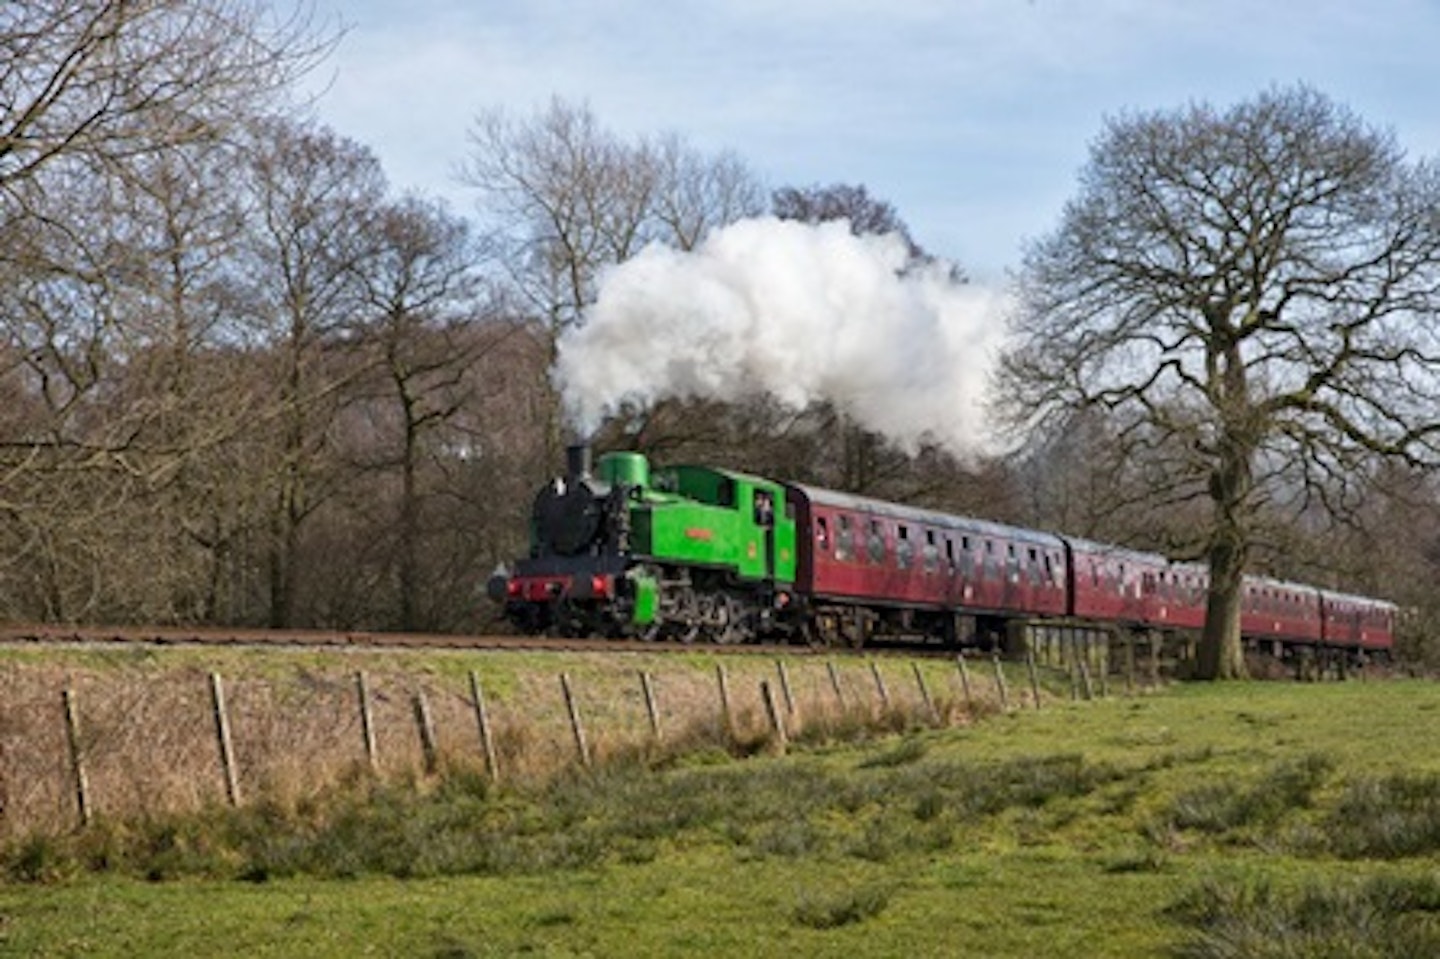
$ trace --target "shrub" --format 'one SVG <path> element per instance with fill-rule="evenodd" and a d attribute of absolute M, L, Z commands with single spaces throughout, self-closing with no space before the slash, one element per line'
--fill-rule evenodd
<path fill-rule="evenodd" d="M 1321 754 L 1311 754 L 1296 760 L 1286 760 L 1269 767 L 1255 782 L 1231 781 L 1207 784 L 1182 793 L 1171 803 L 1168 815 L 1168 826 L 1179 829 L 1191 829 L 1213 834 L 1222 834 L 1243 828 L 1274 825 L 1290 812 L 1312 806 L 1314 794 L 1324 782 L 1333 768 L 1333 761 Z"/>
<path fill-rule="evenodd" d="M 851 889 L 818 892 L 810 891 L 803 893 L 793 912 L 793 917 L 796 924 L 813 929 L 831 929 L 862 922 L 879 914 L 888 906 L 892 894 L 888 888 L 872 884 Z"/>
<path fill-rule="evenodd" d="M 1286 959 L 1303 956 L 1343 956 L 1349 959 L 1418 959 L 1440 955 L 1440 925 L 1435 921 L 1440 902 L 1440 879 L 1433 875 L 1414 877 L 1388 877 L 1359 884 L 1344 881 L 1310 885 L 1297 890 L 1279 891 L 1267 882 L 1206 882 L 1190 892 L 1171 908 L 1171 914 L 1195 931 L 1179 952 L 1188 959 L 1229 959 L 1240 955 L 1253 959 Z"/>
<path fill-rule="evenodd" d="M 28 838 L 17 847 L 10 856 L 7 873 L 13 880 L 26 883 L 41 883 L 58 881 L 76 869 L 73 859 L 59 841 L 49 836 L 37 835 Z"/>
<path fill-rule="evenodd" d="M 922 758 L 926 754 L 927 748 L 923 740 L 912 736 L 904 739 L 894 748 L 867 758 L 859 764 L 859 768 L 866 769 L 874 768 L 897 767 L 910 764 Z"/>
<path fill-rule="evenodd" d="M 1431 854 L 1440 850 L 1440 775 L 1399 773 L 1387 776 L 1364 778 L 1351 783 L 1332 812 L 1323 823 L 1322 830 L 1331 849 L 1338 855 L 1348 858 L 1396 858 Z"/>

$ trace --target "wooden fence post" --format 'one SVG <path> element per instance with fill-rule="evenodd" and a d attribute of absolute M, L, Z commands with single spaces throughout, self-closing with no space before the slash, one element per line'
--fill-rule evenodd
<path fill-rule="evenodd" d="M 957 666 L 961 681 L 967 713 L 973 714 L 974 710 L 973 698 L 969 674 L 964 653 L 960 651 L 956 657 Z"/>
<path fill-rule="evenodd" d="M 487 773 L 492 782 L 499 781 L 499 770 L 490 722 L 481 684 L 477 672 L 471 669 L 469 676 L 471 693 L 481 744 L 485 759 Z"/>
<path fill-rule="evenodd" d="M 890 708 L 891 702 L 885 682 L 881 673 L 875 660 L 871 659 L 869 663 L 870 668 L 881 704 L 882 710 Z"/>
<path fill-rule="evenodd" d="M 1109 677 L 1111 665 L 1110 650 L 1110 642 L 1107 634 L 1103 632 L 1097 632 L 1095 645 L 1097 653 L 1097 668 L 1099 675 L 1100 695 L 1102 699 L 1109 699 Z"/>
<path fill-rule="evenodd" d="M 734 734 L 733 719 L 726 672 L 723 663 L 717 663 L 716 668 L 717 681 L 721 710 L 721 725 L 722 735 L 727 738 L 732 738 Z"/>
<path fill-rule="evenodd" d="M 65 687 L 62 697 L 70 762 L 73 778 L 79 824 L 82 828 L 91 825 L 92 815 L 87 776 L 84 764 L 77 703 L 73 688 Z"/>
<path fill-rule="evenodd" d="M 1127 695 L 1135 695 L 1136 689 L 1135 630 L 1128 630 L 1126 634 L 1125 651 L 1126 691 Z"/>
<path fill-rule="evenodd" d="M 370 769 L 374 771 L 378 769 L 378 759 L 376 733 L 374 728 L 371 696 L 366 674 L 363 670 L 356 673 L 356 680 L 365 755 Z"/>
<path fill-rule="evenodd" d="M 657 744 L 662 740 L 661 720 L 657 701 L 655 696 L 651 678 L 648 672 L 641 670 L 639 676 L 653 739 Z"/>
<path fill-rule="evenodd" d="M 422 687 L 416 691 L 413 698 L 413 706 L 421 743 L 425 773 L 430 774 L 437 773 L 439 766 L 439 759 L 435 728 L 428 700 Z"/>
<path fill-rule="evenodd" d="M 1037 666 L 1033 650 L 1027 650 L 1027 664 L 1034 705 L 1037 712 L 1042 708 L 1038 675 Z"/>
<path fill-rule="evenodd" d="M 1081 698 L 1079 680 L 1078 631 L 1070 628 L 1067 639 L 1066 674 L 1070 692 L 1070 698 L 1072 702 L 1078 702 Z"/>
<path fill-rule="evenodd" d="M 827 670 L 833 691 L 835 695 L 837 705 L 842 712 L 845 708 L 845 699 L 836 665 L 833 661 L 827 661 Z"/>
<path fill-rule="evenodd" d="M 992 655 L 995 673 L 995 678 L 997 690 L 1000 700 L 1002 712 L 1008 711 L 1009 707 L 1008 698 L 1008 692 L 1003 671 L 1000 655 L 996 653 Z"/>
<path fill-rule="evenodd" d="M 912 662 L 912 668 L 924 705 L 933 724 L 939 725 L 941 717 L 931 696 L 918 662 Z"/>
<path fill-rule="evenodd" d="M 240 790 L 222 679 L 218 672 L 212 672 L 209 677 L 213 711 L 226 790 L 227 798 L 231 806 L 239 806 L 241 799 Z"/>
<path fill-rule="evenodd" d="M 782 756 L 787 751 L 788 739 L 782 714 L 778 707 L 773 693 L 768 681 L 762 680 L 760 684 L 761 695 L 773 731 L 776 737 L 779 752 Z"/>
<path fill-rule="evenodd" d="M 583 768 L 589 768 L 591 764 L 591 756 L 582 721 L 577 701 L 573 693 L 567 673 L 560 673 L 560 681 L 580 762 Z"/>
<path fill-rule="evenodd" d="M 775 660 L 779 677 L 782 695 L 786 706 L 786 713 L 793 718 L 797 711 L 790 683 L 786 666 L 783 660 Z"/>

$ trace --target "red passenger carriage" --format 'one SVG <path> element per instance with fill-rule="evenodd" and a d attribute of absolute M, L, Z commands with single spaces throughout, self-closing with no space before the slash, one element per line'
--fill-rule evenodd
<path fill-rule="evenodd" d="M 1272 639 L 1311 644 L 1319 642 L 1322 634 L 1320 595 L 1316 588 L 1259 576 L 1246 576 L 1242 587 L 1241 608 L 1241 635 L 1247 639 L 1258 640 Z"/>
<path fill-rule="evenodd" d="M 1320 591 L 1320 602 L 1322 613 L 1322 640 L 1327 645 L 1359 648 L 1368 653 L 1387 653 L 1393 648 L 1395 623 L 1398 609 L 1394 604 L 1377 599 L 1330 591 Z"/>
<path fill-rule="evenodd" d="M 875 619 L 870 625 L 944 634 L 953 628 L 952 613 L 976 616 L 1059 616 L 1067 613 L 1065 542 L 1053 535 L 805 486 L 787 487 L 796 508 L 797 538 L 802 544 L 796 589 L 808 597 L 821 616 Z"/>

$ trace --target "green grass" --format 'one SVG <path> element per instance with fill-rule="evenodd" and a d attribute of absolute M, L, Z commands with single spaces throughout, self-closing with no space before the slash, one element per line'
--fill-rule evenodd
<path fill-rule="evenodd" d="M 104 824 L 81 836 L 30 838 L 6 849 L 0 896 L 0 954 L 49 956 L 171 954 L 195 956 L 801 955 L 806 956 L 1422 956 L 1440 951 L 1440 686 L 1401 681 L 1320 685 L 1228 684 L 1177 687 L 1164 694 L 996 714 L 968 727 L 908 733 L 857 745 L 816 738 L 783 758 L 631 754 L 598 770 L 526 787 L 495 788 L 475 773 L 455 772 L 443 781 L 375 782 L 361 776 L 307 800 Z"/>

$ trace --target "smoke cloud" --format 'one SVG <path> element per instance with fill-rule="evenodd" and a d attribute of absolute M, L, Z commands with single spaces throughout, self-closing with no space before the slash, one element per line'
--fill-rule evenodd
<path fill-rule="evenodd" d="M 764 218 L 738 222 L 716 232 L 691 253 L 655 245 L 605 273 L 587 321 L 561 337 L 555 376 L 574 424 L 588 436 L 603 416 L 628 403 L 646 405 L 665 397 L 736 400 L 765 390 L 798 409 L 815 400 L 830 400 L 860 424 L 910 449 L 933 441 L 959 454 L 973 453 L 984 444 L 983 397 L 989 368 L 1004 331 L 1005 298 L 993 292 L 953 281 L 943 263 L 906 270 L 906 246 L 898 236 L 853 236 L 844 221 L 814 225 Z"/>

